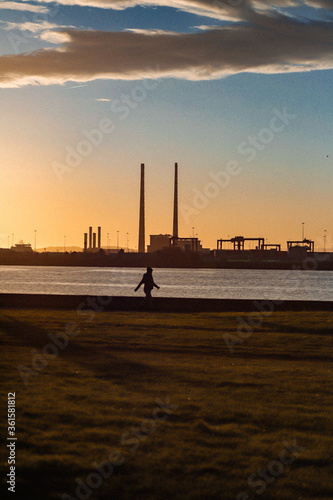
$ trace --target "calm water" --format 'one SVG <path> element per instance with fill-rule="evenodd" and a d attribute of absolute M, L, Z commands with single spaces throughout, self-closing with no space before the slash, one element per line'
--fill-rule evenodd
<path fill-rule="evenodd" d="M 155 281 L 161 288 L 153 292 L 155 296 L 166 297 L 226 298 L 286 300 L 333 300 L 333 272 L 327 271 L 296 271 L 262 270 L 162 269 L 156 268 L 154 272 Z M 118 295 L 135 296 L 134 289 L 141 279 L 145 270 L 141 268 L 99 268 L 53 267 L 4 266 L 0 266 L 0 293 L 68 294 L 79 295 Z M 142 288 L 137 294 L 143 294 Z"/>

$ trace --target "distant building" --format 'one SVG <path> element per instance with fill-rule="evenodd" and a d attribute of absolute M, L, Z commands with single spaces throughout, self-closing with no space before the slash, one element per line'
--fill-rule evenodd
<path fill-rule="evenodd" d="M 15 244 L 15 246 L 12 246 L 11 249 L 12 250 L 16 252 L 33 252 L 32 248 L 30 243 L 24 243 L 23 240 L 20 240 L 19 243 Z"/>
<path fill-rule="evenodd" d="M 197 238 L 183 238 L 179 237 L 174 239 L 174 247 L 179 248 L 183 251 L 186 252 L 190 251 L 195 252 L 202 252 L 209 253 L 211 249 L 207 248 L 203 248 L 201 242 L 202 241 Z"/>
<path fill-rule="evenodd" d="M 295 240 L 287 241 L 287 246 L 290 258 L 296 258 L 301 259 L 306 258 L 307 254 L 309 253 L 313 253 L 314 251 L 314 241 L 308 239 L 305 239 L 301 240 Z"/>
<path fill-rule="evenodd" d="M 171 235 L 167 234 L 162 234 L 158 235 L 150 235 L 150 245 L 148 245 L 147 250 L 148 248 L 148 253 L 151 253 L 165 249 L 170 247 Z"/>
<path fill-rule="evenodd" d="M 175 238 L 168 234 L 162 234 L 158 235 L 150 235 L 150 245 L 148 245 L 148 253 L 152 253 L 163 250 L 172 248 L 180 251 L 187 252 L 204 252 L 209 253 L 210 249 L 202 247 L 201 242 L 198 238 L 181 238 L 179 237 Z"/>
<path fill-rule="evenodd" d="M 300 240 L 295 240 L 287 241 L 287 246 L 289 254 L 290 253 L 294 252 L 298 253 L 302 252 L 306 254 L 308 252 L 314 252 L 314 242 L 315 241 L 304 238 L 306 239 Z"/>

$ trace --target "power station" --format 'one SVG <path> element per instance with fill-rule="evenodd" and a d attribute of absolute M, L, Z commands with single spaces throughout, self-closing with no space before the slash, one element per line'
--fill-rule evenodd
<path fill-rule="evenodd" d="M 179 232 L 178 209 L 178 165 L 177 161 L 174 165 L 173 207 L 173 219 L 172 234 L 162 234 L 150 235 L 150 243 L 147 247 L 147 252 L 152 253 L 165 250 L 176 251 L 204 252 L 207 253 L 211 252 L 209 248 L 203 248 L 199 239 L 194 234 L 194 230 L 192 237 L 180 237 Z M 264 237 L 246 238 L 242 236 L 234 236 L 236 237 L 225 239 L 217 239 L 217 248 L 213 252 L 215 256 L 221 256 L 235 252 L 249 252 L 245 247 L 245 242 L 256 243 L 254 251 L 259 252 L 265 252 L 269 250 L 281 253 L 281 244 L 266 244 Z M 145 234 L 145 164 L 141 162 L 140 171 L 139 222 L 138 245 L 138 253 L 142 254 L 146 253 Z M 88 232 L 84 234 L 84 252 L 94 253 L 102 250 L 101 239 L 101 227 L 98 225 L 97 232 L 93 232 L 93 228 L 91 225 Z M 305 238 L 300 241 L 287 241 L 288 254 L 314 253 L 314 242 Z"/>
<path fill-rule="evenodd" d="M 179 237 L 178 212 L 178 163 L 175 163 L 174 170 L 174 187 L 173 194 L 174 192 L 173 211 L 173 222 L 172 235 L 166 234 L 150 235 L 150 244 L 147 248 L 149 254 L 150 253 L 171 248 L 175 251 L 194 251 L 192 252 L 204 251 L 209 252 L 209 249 L 203 249 L 200 240 L 196 237 L 189 238 Z M 139 236 L 142 229 L 142 224 L 141 213 L 144 213 L 144 193 L 142 189 L 142 169 L 141 171 L 141 184 L 140 215 L 140 219 Z M 140 242 L 140 235 L 139 240 Z"/>
<path fill-rule="evenodd" d="M 100 250 L 101 248 L 101 229 L 100 225 L 98 228 L 97 237 L 97 244 L 96 241 L 96 235 L 95 231 L 93 234 L 93 229 L 91 225 L 89 228 L 89 246 L 88 243 L 88 233 L 84 233 L 84 252 L 95 252 Z"/>

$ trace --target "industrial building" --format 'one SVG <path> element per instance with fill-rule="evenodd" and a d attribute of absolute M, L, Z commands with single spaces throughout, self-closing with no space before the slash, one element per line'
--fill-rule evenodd
<path fill-rule="evenodd" d="M 25 252 L 32 253 L 33 251 L 30 243 L 24 243 L 21 239 L 18 243 L 11 247 L 11 251 L 12 250 L 16 252 L 21 252 L 19 253 Z"/>
<path fill-rule="evenodd" d="M 288 252 L 281 252 L 281 245 L 266 243 L 264 237 L 254 237 L 234 236 L 236 237 L 225 239 L 218 239 L 216 250 L 211 252 L 217 257 L 232 253 L 247 252 L 258 254 L 267 255 L 268 250 L 271 255 L 276 254 L 276 258 L 281 258 L 286 255 L 298 257 L 314 252 L 314 242 L 305 238 L 300 241 L 297 240 L 287 241 Z M 196 237 L 180 237 L 179 232 L 178 209 L 178 163 L 175 163 L 174 169 L 173 212 L 173 223 L 172 234 L 160 234 L 150 235 L 150 243 L 147 247 L 147 253 L 153 253 L 161 251 L 182 252 L 210 253 L 210 248 L 203 248 L 200 240 Z M 145 235 L 145 164 L 141 162 L 140 171 L 140 194 L 139 217 L 138 252 L 140 255 L 146 253 Z M 91 225 L 88 232 L 84 234 L 84 252 L 93 253 L 101 250 L 101 227 L 97 227 L 97 233 L 92 231 L 94 230 Z M 23 251 L 27 248 L 19 244 L 11 248 L 17 251 Z M 107 249 L 107 254 L 113 251 Z"/>
<path fill-rule="evenodd" d="M 305 258 L 305 256 L 309 253 L 313 253 L 314 251 L 314 241 L 305 238 L 305 239 L 299 241 L 297 240 L 291 240 L 287 241 L 287 246 L 289 255 L 295 258 Z"/>
<path fill-rule="evenodd" d="M 174 178 L 174 196 L 173 219 L 173 230 L 172 235 L 166 234 L 150 235 L 150 243 L 147 248 L 147 253 L 153 253 L 157 251 L 170 249 L 184 251 L 200 252 L 204 251 L 209 252 L 209 249 L 203 249 L 200 240 L 197 238 L 189 238 L 179 237 L 178 230 L 178 163 L 175 163 Z M 145 188 L 145 165 L 141 163 L 140 192 L 139 227 L 139 234 L 138 249 L 139 253 L 145 253 Z"/>
<path fill-rule="evenodd" d="M 172 236 L 168 234 L 162 234 L 158 235 L 150 235 L 150 245 L 147 246 L 147 249 L 148 253 L 155 253 L 153 252 L 169 249 L 170 247 Z"/>
<path fill-rule="evenodd" d="M 89 233 L 88 233 L 84 233 L 84 252 L 96 252 L 100 250 L 101 250 L 101 229 L 100 225 L 98 228 L 97 237 L 96 239 L 96 232 L 93 232 L 93 229 L 91 225 L 89 228 Z M 88 235 L 89 234 L 89 242 L 88 239 Z"/>
<path fill-rule="evenodd" d="M 300 240 L 293 240 L 287 241 L 287 246 L 288 252 L 281 252 L 281 244 L 266 244 L 264 237 L 256 237 L 246 238 L 242 236 L 236 236 L 229 239 L 217 239 L 217 245 L 216 256 L 224 252 L 249 252 L 258 251 L 260 252 L 269 250 L 270 251 L 274 251 L 280 254 L 285 253 L 294 256 L 300 256 L 315 252 L 314 251 L 314 241 L 306 239 Z M 245 248 L 245 244 L 249 242 L 252 243 L 252 242 L 256 243 L 255 248 L 250 250 Z"/>

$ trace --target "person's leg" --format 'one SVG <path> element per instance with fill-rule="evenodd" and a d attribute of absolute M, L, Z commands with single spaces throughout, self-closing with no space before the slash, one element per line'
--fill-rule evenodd
<path fill-rule="evenodd" d="M 150 290 L 146 292 L 145 304 L 148 309 L 151 307 L 152 299 L 151 292 Z"/>

